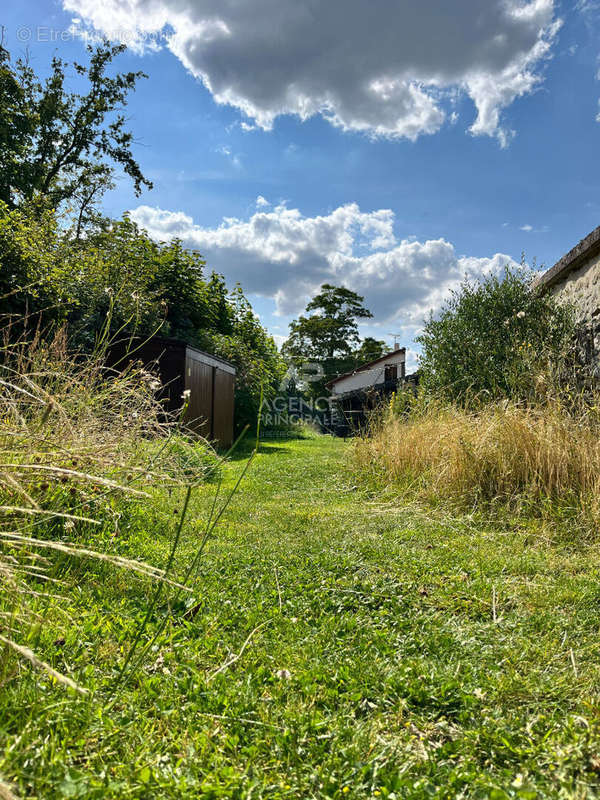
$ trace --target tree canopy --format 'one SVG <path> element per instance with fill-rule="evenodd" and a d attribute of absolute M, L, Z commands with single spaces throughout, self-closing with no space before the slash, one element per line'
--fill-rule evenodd
<path fill-rule="evenodd" d="M 133 134 L 127 130 L 124 111 L 128 96 L 144 73 L 137 71 L 109 75 L 107 71 L 115 57 L 126 48 L 122 45 L 112 45 L 106 41 L 94 48 L 88 45 L 89 62 L 86 66 L 76 62 L 69 64 L 58 57 L 53 58 L 49 77 L 42 83 L 28 63 L 21 59 L 12 62 L 8 51 L 0 46 L 0 198 L 10 209 L 42 197 L 52 209 L 68 203 L 72 210 L 77 234 L 97 213 L 97 205 L 105 191 L 113 186 L 116 167 L 123 170 L 132 181 L 136 195 L 153 185 L 143 174 L 132 152 Z M 83 94 L 68 90 L 66 84 L 69 66 L 73 69 L 77 82 L 85 85 Z"/>
<path fill-rule="evenodd" d="M 352 354 L 358 366 L 375 360 L 381 357 L 387 352 L 388 348 L 384 341 L 375 339 L 374 337 L 366 336 L 361 342 L 359 348 Z"/>
<path fill-rule="evenodd" d="M 290 334 L 282 349 L 282 354 L 292 363 L 297 366 L 312 364 L 318 365 L 321 380 L 313 379 L 310 383 L 310 393 L 315 395 L 324 394 L 325 383 L 332 377 L 376 358 L 383 354 L 386 348 L 384 342 L 368 337 L 361 341 L 358 326 L 359 320 L 372 318 L 372 313 L 364 306 L 364 298 L 350 289 L 323 284 L 319 293 L 307 304 L 306 313 L 290 323 Z"/>
<path fill-rule="evenodd" d="M 308 304 L 306 308 L 307 316 L 302 315 L 290 324 L 290 334 L 285 346 L 285 351 L 290 355 L 316 361 L 333 361 L 333 359 L 350 355 L 354 347 L 359 344 L 358 320 L 372 317 L 371 312 L 363 306 L 364 298 L 351 290 L 343 287 L 336 287 L 330 284 L 322 284 L 320 292 Z"/>
<path fill-rule="evenodd" d="M 101 331 L 110 336 L 159 334 L 179 338 L 232 361 L 237 367 L 236 426 L 256 422 L 261 396 L 273 398 L 285 369 L 273 339 L 262 326 L 239 286 L 229 289 L 222 275 L 207 272 L 205 260 L 178 240 L 156 242 L 127 216 L 115 221 L 102 216 L 98 205 L 104 192 L 112 186 L 117 167 L 131 178 L 136 195 L 151 184 L 144 176 L 132 152 L 133 136 L 127 129 L 123 109 L 143 72 L 108 74 L 112 62 L 125 48 L 104 42 L 95 48 L 88 47 L 89 64 L 69 64 L 55 57 L 48 78 L 42 83 L 26 61 L 12 62 L 9 53 L 0 46 L 0 316 L 3 325 L 10 324 L 15 335 L 28 326 L 44 331 L 65 323 L 70 344 L 81 353 L 93 351 Z M 67 90 L 67 68 L 71 67 L 77 84 L 84 87 L 82 93 Z"/>
<path fill-rule="evenodd" d="M 180 241 L 155 242 L 126 215 L 79 240 L 68 237 L 58 224 L 55 214 L 47 208 L 40 213 L 25 206 L 12 210 L 0 201 L 0 321 L 12 320 L 13 327 L 21 329 L 25 315 L 29 317 L 29 326 L 55 326 L 66 322 L 71 345 L 83 353 L 93 351 L 99 334 L 109 321 L 108 336 L 133 334 L 148 335 L 156 333 L 181 339 L 233 362 L 238 370 L 236 397 L 236 419 L 239 426 L 255 422 L 259 410 L 261 390 L 267 399 L 273 396 L 285 370 L 282 359 L 272 338 L 262 326 L 239 285 L 229 290 L 223 276 L 213 272 L 207 275 L 205 262 L 198 253 L 186 249 Z"/>

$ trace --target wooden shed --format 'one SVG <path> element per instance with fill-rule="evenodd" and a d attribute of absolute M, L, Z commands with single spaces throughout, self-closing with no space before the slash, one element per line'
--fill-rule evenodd
<path fill-rule="evenodd" d="M 182 341 L 155 336 L 147 340 L 136 339 L 110 348 L 109 364 L 122 366 L 133 361 L 138 361 L 159 376 L 162 386 L 160 394 L 166 409 L 173 413 L 180 411 L 184 404 L 184 392 L 190 391 L 184 418 L 185 425 L 221 447 L 228 447 L 233 443 L 234 429 L 234 395 L 236 370 L 232 364 L 216 356 L 204 352 Z"/>

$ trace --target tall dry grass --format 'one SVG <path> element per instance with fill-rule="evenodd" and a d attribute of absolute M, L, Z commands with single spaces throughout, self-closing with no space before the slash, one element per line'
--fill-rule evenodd
<path fill-rule="evenodd" d="M 508 401 L 481 406 L 473 411 L 434 401 L 414 403 L 412 409 L 397 413 L 390 407 L 373 427 L 372 435 L 356 442 L 355 455 L 359 467 L 378 482 L 401 484 L 421 498 L 429 500 L 449 499 L 467 505 L 499 503 L 522 507 L 541 506 L 549 501 L 564 501 L 599 518 L 600 479 L 600 424 L 599 405 L 587 398 L 562 398 L 558 395 L 548 397 L 534 405 L 519 404 Z"/>
<path fill-rule="evenodd" d="M 43 597 L 57 591 L 52 573 L 52 556 L 101 561 L 154 581 L 174 582 L 163 570 L 101 548 L 104 533 L 117 538 L 120 525 L 133 505 L 148 503 L 153 486 L 190 487 L 216 471 L 217 458 L 207 443 L 192 442 L 182 435 L 178 420 L 167 418 L 157 396 L 160 386 L 156 376 L 135 365 L 123 373 L 105 369 L 102 352 L 87 358 L 70 355 L 64 329 L 49 338 L 38 331 L 16 343 L 11 341 L 8 328 L 0 354 L 0 683 L 12 674 L 11 659 L 43 669 L 58 681 L 83 692 L 71 679 L 55 671 L 28 646 L 32 629 L 43 624 Z M 98 532 L 98 547 L 93 546 Z"/>

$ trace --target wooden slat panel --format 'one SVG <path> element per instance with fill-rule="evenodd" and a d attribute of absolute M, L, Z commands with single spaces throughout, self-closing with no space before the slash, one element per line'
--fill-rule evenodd
<path fill-rule="evenodd" d="M 221 447 L 228 447 L 233 443 L 234 400 L 235 376 L 216 368 L 215 375 L 215 387 L 214 396 L 215 400 L 213 412 L 214 416 L 213 427 L 213 433 L 214 437 L 219 443 Z"/>
<path fill-rule="evenodd" d="M 186 361 L 185 388 L 190 390 L 190 397 L 188 406 L 185 416 L 185 422 L 199 434 L 209 439 L 212 438 L 213 392 L 213 367 L 192 358 L 187 354 Z"/>
<path fill-rule="evenodd" d="M 165 410 L 178 417 L 184 402 L 182 396 L 184 390 L 190 390 L 190 397 L 184 420 L 187 426 L 208 439 L 226 448 L 233 442 L 235 367 L 221 359 L 188 346 L 183 342 L 155 337 L 145 341 L 137 337 L 131 341 L 123 342 L 112 346 L 107 357 L 107 365 L 119 370 L 132 361 L 139 362 L 160 376 L 162 387 L 159 394 Z"/>

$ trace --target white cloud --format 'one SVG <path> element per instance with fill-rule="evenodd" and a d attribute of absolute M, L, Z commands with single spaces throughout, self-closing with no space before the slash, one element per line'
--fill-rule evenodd
<path fill-rule="evenodd" d="M 281 348 L 283 344 L 284 344 L 288 337 L 280 334 L 274 333 L 272 336 L 278 348 Z"/>
<path fill-rule="evenodd" d="M 412 373 L 416 371 L 418 367 L 418 363 L 419 355 L 413 348 L 407 346 L 406 351 L 406 373 L 408 374 Z"/>
<path fill-rule="evenodd" d="M 241 159 L 239 155 L 234 153 L 228 145 L 222 145 L 216 148 L 216 152 L 223 156 L 237 169 L 242 169 L 242 164 Z"/>
<path fill-rule="evenodd" d="M 365 296 L 367 305 L 375 315 L 373 326 L 396 324 L 408 332 L 416 330 L 430 310 L 438 309 L 452 288 L 456 288 L 465 277 L 477 278 L 487 274 L 500 272 L 506 264 L 516 265 L 509 256 L 498 253 L 490 257 L 458 256 L 452 244 L 442 238 L 420 242 L 413 239 L 396 240 L 393 229 L 395 220 L 393 211 L 384 209 L 364 213 L 355 203 L 336 208 L 325 216 L 305 217 L 297 210 L 280 205 L 267 211 L 259 209 L 246 220 L 229 218 L 216 228 L 203 228 L 183 213 L 142 206 L 133 210 L 130 216 L 156 239 L 181 238 L 187 246 L 197 249 L 206 257 L 209 267 L 226 275 L 230 282 L 239 281 L 246 292 L 275 299 L 279 311 L 284 314 L 298 314 L 323 282 L 345 285 Z"/>
<path fill-rule="evenodd" d="M 519 230 L 529 233 L 535 233 L 537 234 L 542 233 L 546 233 L 549 231 L 549 227 L 546 225 L 538 227 L 537 228 L 530 224 L 525 224 L 520 226 Z"/>
<path fill-rule="evenodd" d="M 281 114 L 295 114 L 304 120 L 319 113 L 340 128 L 384 137 L 413 139 L 439 131 L 458 92 L 466 93 L 474 102 L 477 115 L 469 130 L 472 134 L 496 136 L 504 146 L 514 133 L 502 125 L 501 114 L 515 99 L 534 90 L 541 80 L 540 67 L 549 55 L 560 24 L 555 14 L 555 0 L 421 0 L 417 2 L 366 2 L 362 0 L 245 0 L 103 0 L 63 0 L 64 9 L 77 13 L 89 27 L 142 49 L 164 41 L 190 72 L 201 80 L 217 102 L 239 108 L 249 121 L 241 123 L 246 131 L 257 125 L 267 130 Z"/>

